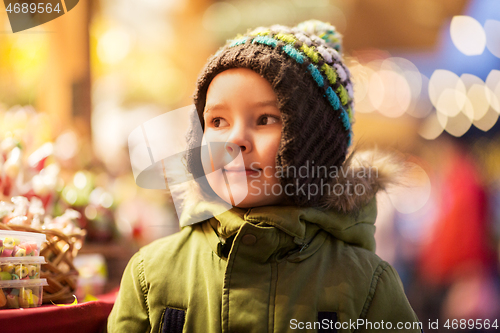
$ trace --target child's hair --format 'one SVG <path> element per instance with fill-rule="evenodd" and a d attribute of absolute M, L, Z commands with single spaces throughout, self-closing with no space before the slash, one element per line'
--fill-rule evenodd
<path fill-rule="evenodd" d="M 198 78 L 194 99 L 196 110 L 193 116 L 199 118 L 200 123 L 204 126 L 203 114 L 208 86 L 216 75 L 230 68 L 248 68 L 256 72 L 269 81 L 277 97 L 283 125 L 281 141 L 276 158 L 276 166 L 282 170 L 284 175 L 280 180 L 283 187 L 289 185 L 296 194 L 288 199 L 294 204 L 300 206 L 320 206 L 321 195 L 301 194 L 298 188 L 329 181 L 328 172 L 312 176 L 309 172 L 307 177 L 298 177 L 291 171 L 287 177 L 286 171 L 291 169 L 296 171 L 302 166 L 326 167 L 326 171 L 333 167 L 340 167 L 344 162 L 352 140 L 353 106 L 353 90 L 350 73 L 341 58 L 341 37 L 332 25 L 311 19 L 292 28 L 280 25 L 274 25 L 268 28 L 261 27 L 228 41 L 208 62 Z M 197 178 L 204 175 L 198 148 L 203 138 L 191 131 L 188 135 L 188 147 L 187 162 L 188 170 Z"/>

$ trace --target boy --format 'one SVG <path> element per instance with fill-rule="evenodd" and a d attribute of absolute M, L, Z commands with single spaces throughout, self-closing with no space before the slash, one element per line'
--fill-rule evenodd
<path fill-rule="evenodd" d="M 223 149 L 210 150 L 205 154 L 193 149 L 187 154 L 187 167 L 196 180 L 206 175 L 207 183 L 200 183 L 199 191 L 208 198 L 212 193 L 236 207 L 217 215 L 217 205 L 206 200 L 179 217 L 182 231 L 142 248 L 131 260 L 124 274 L 119 295 L 108 322 L 109 332 L 286 332 L 290 331 L 325 332 L 362 332 L 375 330 L 421 332 L 418 320 L 407 300 L 397 272 L 374 254 L 374 223 L 376 216 L 375 192 L 388 184 L 385 164 L 377 165 L 377 177 L 366 173 L 366 163 L 346 156 L 352 134 L 352 86 L 349 72 L 340 58 L 340 39 L 333 26 L 317 21 L 307 21 L 294 28 L 279 26 L 258 29 L 230 41 L 211 58 L 199 78 L 195 99 L 197 116 L 203 127 L 203 138 L 192 135 L 188 138 L 191 147 L 225 141 Z M 197 224 L 196 216 L 213 211 L 213 217 Z M 232 158 L 217 166 L 226 153 Z M 215 169 L 223 170 L 213 177 Z"/>

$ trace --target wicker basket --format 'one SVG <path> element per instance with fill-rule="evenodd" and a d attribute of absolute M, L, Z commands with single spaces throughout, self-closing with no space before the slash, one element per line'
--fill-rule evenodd
<path fill-rule="evenodd" d="M 45 257 L 47 263 L 42 265 L 40 277 L 46 278 L 49 285 L 43 288 L 43 303 L 59 302 L 74 301 L 73 295 L 77 287 L 78 272 L 73 264 L 73 260 L 82 246 L 86 233 L 85 229 L 79 234 L 66 235 L 59 231 L 55 230 L 38 230 L 30 227 L 19 225 L 8 225 L 0 222 L 0 229 L 40 233 L 46 234 L 47 242 L 42 243 L 40 253 L 40 255 Z"/>

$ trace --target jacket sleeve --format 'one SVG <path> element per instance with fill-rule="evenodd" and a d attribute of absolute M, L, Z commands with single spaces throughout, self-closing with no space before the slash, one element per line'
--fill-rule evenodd
<path fill-rule="evenodd" d="M 371 286 L 371 290 L 360 318 L 364 320 L 364 325 L 358 326 L 356 332 L 370 332 L 374 331 L 395 332 L 413 332 L 418 333 L 423 332 L 418 319 L 409 302 L 406 297 L 402 283 L 398 274 L 394 268 L 384 261 L 378 268 L 379 274 L 375 274 Z M 378 329 L 377 325 L 383 325 L 383 329 Z"/>
<path fill-rule="evenodd" d="M 143 258 L 138 251 L 130 260 L 123 274 L 118 295 L 115 303 L 108 319 L 107 326 L 107 332 L 113 333 L 116 332 L 128 332 L 135 333 L 150 332 L 149 311 L 147 300 L 147 295 L 148 287 L 144 271 Z"/>

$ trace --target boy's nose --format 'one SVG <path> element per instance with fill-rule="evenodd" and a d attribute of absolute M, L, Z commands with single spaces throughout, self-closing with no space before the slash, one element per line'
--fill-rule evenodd
<path fill-rule="evenodd" d="M 235 128 L 233 132 L 229 138 L 228 138 L 227 142 L 232 144 L 227 144 L 226 147 L 227 152 L 230 154 L 239 153 L 236 151 L 238 146 L 242 152 L 243 152 L 247 153 L 251 151 L 252 148 L 251 143 L 248 137 L 248 132 L 247 134 L 244 130 Z"/>
<path fill-rule="evenodd" d="M 230 144 L 226 143 L 226 151 L 231 154 L 236 150 L 234 146 Z M 239 147 L 241 151 L 245 151 L 246 149 L 246 147 L 245 146 L 240 147 L 242 146 Z"/>
<path fill-rule="evenodd" d="M 247 150 L 247 146 L 245 145 L 240 145 L 233 142 L 226 142 L 226 143 L 225 147 L 227 152 L 231 155 L 232 155 L 239 152 L 238 149 L 244 152 Z"/>

